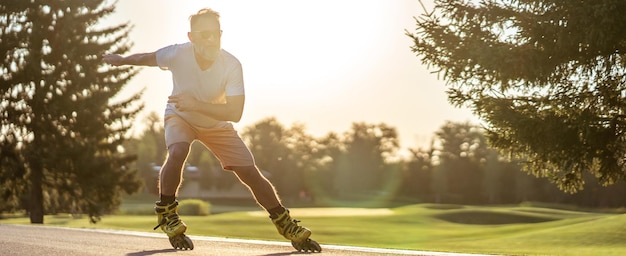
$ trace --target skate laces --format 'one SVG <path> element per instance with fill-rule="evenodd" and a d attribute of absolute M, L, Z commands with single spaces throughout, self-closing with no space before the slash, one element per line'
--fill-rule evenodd
<path fill-rule="evenodd" d="M 152 229 L 155 230 L 160 227 L 164 225 L 171 227 L 177 226 L 180 222 L 180 219 L 179 219 L 177 214 L 174 214 L 174 216 L 170 215 L 168 216 L 164 216 L 161 220 L 159 224 Z"/>
<path fill-rule="evenodd" d="M 176 210 L 178 205 L 177 201 L 173 203 L 165 206 L 157 204 L 157 207 L 155 207 L 155 211 L 159 214 L 161 220 L 160 221 L 157 226 L 156 226 L 152 229 L 155 230 L 160 227 L 164 225 L 165 225 L 169 227 L 174 227 L 180 224 L 180 222 L 181 222 Z"/>
<path fill-rule="evenodd" d="M 304 228 L 299 225 L 298 224 L 299 220 L 295 219 L 292 219 L 292 220 L 288 222 L 285 228 L 285 231 L 283 232 L 291 234 L 292 236 L 296 236 L 300 233 L 301 233 Z"/>
<path fill-rule="evenodd" d="M 284 235 L 289 234 L 292 236 L 296 236 L 300 233 L 305 229 L 299 225 L 298 224 L 299 220 L 295 219 L 293 219 L 289 216 L 287 212 L 282 216 L 280 216 L 276 222 L 278 226 L 282 229 L 282 234 Z"/>

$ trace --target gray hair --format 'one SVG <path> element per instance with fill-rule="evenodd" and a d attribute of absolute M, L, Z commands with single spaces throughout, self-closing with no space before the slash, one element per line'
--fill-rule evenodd
<path fill-rule="evenodd" d="M 199 18 L 203 17 L 207 17 L 214 18 L 219 22 L 220 15 L 219 12 L 209 8 L 204 8 L 202 9 L 201 9 L 196 13 L 189 16 L 190 26 L 194 26 L 193 25 Z"/>

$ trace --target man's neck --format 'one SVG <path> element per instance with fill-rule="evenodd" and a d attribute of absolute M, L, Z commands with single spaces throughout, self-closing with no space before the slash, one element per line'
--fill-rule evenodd
<path fill-rule="evenodd" d="M 194 55 L 196 62 L 202 71 L 204 71 L 208 69 L 213 65 L 214 61 L 215 60 L 208 60 L 194 53 Z"/>

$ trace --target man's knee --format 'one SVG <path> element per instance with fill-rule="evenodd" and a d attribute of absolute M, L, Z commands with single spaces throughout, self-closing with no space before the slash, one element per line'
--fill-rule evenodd
<path fill-rule="evenodd" d="M 177 143 L 173 144 L 168 147 L 168 156 L 167 161 L 183 162 L 185 161 L 189 152 L 190 144 L 185 142 L 180 142 L 182 143 Z"/>
<path fill-rule="evenodd" d="M 246 180 L 244 179 L 255 178 L 261 176 L 261 175 L 257 167 L 253 165 L 254 166 L 234 166 L 230 167 L 230 171 L 231 170 L 240 178 Z"/>

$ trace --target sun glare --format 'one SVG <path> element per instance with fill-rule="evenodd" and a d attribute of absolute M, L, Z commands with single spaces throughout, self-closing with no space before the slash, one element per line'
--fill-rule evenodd
<path fill-rule="evenodd" d="M 447 120 L 461 119 L 465 121 L 472 117 L 469 111 L 456 109 L 448 105 L 442 84 L 422 66 L 410 50 L 410 40 L 405 34 L 405 30 L 412 30 L 415 26 L 413 17 L 421 15 L 422 9 L 418 2 L 411 0 L 386 1 L 332 0 L 304 1 L 273 0 L 263 1 L 213 1 L 209 3 L 190 1 L 184 4 L 162 0 L 151 1 L 151 11 L 139 12 L 135 11 L 146 7 L 142 1 L 118 1 L 115 22 L 131 22 L 134 27 L 129 39 L 134 43 L 131 53 L 153 51 L 167 45 L 187 42 L 188 16 L 202 8 L 209 7 L 221 13 L 222 47 L 236 56 L 242 62 L 246 87 L 246 110 L 238 127 L 249 125 L 267 117 L 276 117 L 282 124 L 304 123 L 308 131 L 317 136 L 331 131 L 344 132 L 355 122 L 385 123 L 398 128 L 404 146 L 414 146 L 416 136 L 423 138 L 430 136 Z M 153 68 L 144 68 L 129 85 L 133 92 L 145 87 L 146 109 L 161 114 L 167 97 L 171 91 L 171 78 L 169 73 Z"/>

